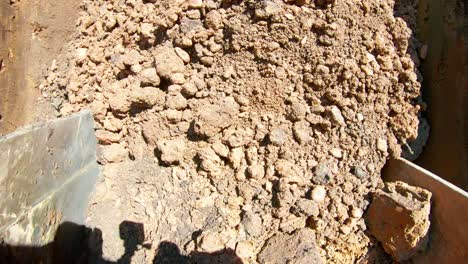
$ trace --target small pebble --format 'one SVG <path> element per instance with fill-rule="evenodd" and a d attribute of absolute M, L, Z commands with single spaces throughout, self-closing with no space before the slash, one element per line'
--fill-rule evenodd
<path fill-rule="evenodd" d="M 214 59 L 213 57 L 205 56 L 203 57 L 201 57 L 200 60 L 201 63 L 206 66 L 210 66 L 214 63 Z"/>
<path fill-rule="evenodd" d="M 267 19 L 277 14 L 281 11 L 281 9 L 276 3 L 272 1 L 267 0 L 265 1 L 261 1 L 261 5 L 255 11 L 255 17 L 258 19 Z"/>
<path fill-rule="evenodd" d="M 185 83 L 185 78 L 183 73 L 174 73 L 171 77 L 170 79 L 173 84 L 181 84 Z"/>
<path fill-rule="evenodd" d="M 362 167 L 358 166 L 356 166 L 355 168 L 354 166 L 353 173 L 354 175 L 359 178 L 363 178 L 367 177 L 368 174 L 367 173 Z"/>
<path fill-rule="evenodd" d="M 176 54 L 186 63 L 190 62 L 190 55 L 184 50 L 178 47 L 176 47 L 175 50 Z"/>
<path fill-rule="evenodd" d="M 313 179 L 315 183 L 322 184 L 327 184 L 331 179 L 333 175 L 332 174 L 328 161 L 321 161 L 315 166 L 314 171 L 314 177 Z"/>
<path fill-rule="evenodd" d="M 330 109 L 330 115 L 333 121 L 339 125 L 345 125 L 345 121 L 344 117 L 343 117 L 340 109 L 336 106 L 332 106 Z"/>
<path fill-rule="evenodd" d="M 84 48 L 79 48 L 76 50 L 75 57 L 76 55 L 76 60 L 79 62 L 81 62 L 87 58 L 87 53 L 88 49 Z"/>
<path fill-rule="evenodd" d="M 353 208 L 355 209 L 352 209 L 351 213 L 352 217 L 357 218 L 362 218 L 363 214 L 363 211 L 362 210 L 358 208 Z"/>
<path fill-rule="evenodd" d="M 428 45 L 426 44 L 422 46 L 419 51 L 419 55 L 422 60 L 425 60 L 427 56 L 428 52 Z"/>
<path fill-rule="evenodd" d="M 326 194 L 326 191 L 324 186 L 319 185 L 315 187 L 314 188 L 311 193 L 311 199 L 317 202 L 323 202 L 325 198 Z"/>
<path fill-rule="evenodd" d="M 340 230 L 341 232 L 346 235 L 350 233 L 351 231 L 351 227 L 346 225 L 342 226 L 341 225 Z"/>
<path fill-rule="evenodd" d="M 141 72 L 142 68 L 143 67 L 139 64 L 136 64 L 131 66 L 131 70 L 133 73 L 137 73 Z"/>
<path fill-rule="evenodd" d="M 286 140 L 286 134 L 283 129 L 277 128 L 273 128 L 269 134 L 269 139 L 272 144 L 278 146 L 280 146 L 284 144 Z"/>
<path fill-rule="evenodd" d="M 302 119 L 306 117 L 307 111 L 306 106 L 298 102 L 295 102 L 291 104 L 289 114 L 289 118 L 294 121 L 297 121 Z"/>
<path fill-rule="evenodd" d="M 182 93 L 187 96 L 189 97 L 193 97 L 198 91 L 198 89 L 195 84 L 192 83 L 192 82 L 188 82 L 184 84 L 183 83 L 182 89 Z"/>
<path fill-rule="evenodd" d="M 244 241 L 237 243 L 236 250 L 236 254 L 240 257 L 245 259 L 246 258 L 252 257 L 254 254 L 254 248 L 251 242 L 247 241 Z"/>
<path fill-rule="evenodd" d="M 194 9 L 203 7 L 203 0 L 191 0 L 187 1 L 189 7 Z"/>
<path fill-rule="evenodd" d="M 223 27 L 224 26 L 223 22 L 223 18 L 220 12 L 216 10 L 211 10 L 213 11 L 208 12 L 205 17 L 205 25 L 206 27 L 211 29 L 216 30 Z"/>
<path fill-rule="evenodd" d="M 358 113 L 357 116 L 358 121 L 361 122 L 364 120 L 364 117 L 362 113 Z"/>
<path fill-rule="evenodd" d="M 191 19 L 200 19 L 201 15 L 199 10 L 190 10 L 186 12 L 187 17 Z"/>
<path fill-rule="evenodd" d="M 337 148 L 334 148 L 330 150 L 330 153 L 336 158 L 342 158 L 342 153 L 341 149 Z"/>
<path fill-rule="evenodd" d="M 294 15 L 288 13 L 284 15 L 286 16 L 285 17 L 290 20 L 293 20 L 295 18 Z"/>
<path fill-rule="evenodd" d="M 388 145 L 386 140 L 381 138 L 380 137 L 377 141 L 377 149 L 381 151 L 382 152 L 387 152 L 388 148 Z"/>

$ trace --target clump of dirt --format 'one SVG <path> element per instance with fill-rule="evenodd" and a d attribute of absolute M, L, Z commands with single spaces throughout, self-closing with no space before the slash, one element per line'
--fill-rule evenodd
<path fill-rule="evenodd" d="M 424 251 L 427 246 L 430 223 L 429 216 L 430 218 L 431 201 L 432 193 L 419 187 L 411 186 L 405 183 L 397 181 L 386 183 L 386 188 L 373 194 L 373 199 L 368 211 L 367 210 L 366 218 L 370 233 L 381 242 L 385 251 L 391 255 L 396 261 L 401 262 L 409 260 L 416 254 Z"/>
<path fill-rule="evenodd" d="M 364 232 L 366 226 L 362 216 L 369 203 L 367 195 L 383 186 L 379 173 L 389 156 L 401 156 L 401 145 L 417 137 L 420 86 L 409 46 L 411 32 L 403 19 L 394 16 L 394 0 L 336 1 L 229 1 L 184 1 L 98 0 L 84 2 L 75 37 L 66 53 L 57 62 L 57 67 L 42 85 L 43 91 L 63 100 L 57 106 L 58 113 L 63 116 L 87 107 L 93 109 L 105 177 L 90 208 L 90 223 L 99 226 L 110 220 L 100 216 L 110 204 L 106 196 L 117 198 L 115 206 L 126 215 L 144 223 L 147 228 L 145 237 L 156 245 L 164 239 L 174 240 L 185 252 L 233 249 L 248 263 L 265 263 L 269 257 L 257 257 L 269 239 L 296 234 L 305 228 L 314 230 L 321 257 L 331 263 L 352 263 L 364 256 L 371 241 Z"/>

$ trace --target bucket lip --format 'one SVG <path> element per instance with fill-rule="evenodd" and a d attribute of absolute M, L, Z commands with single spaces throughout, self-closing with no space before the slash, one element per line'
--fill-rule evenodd
<path fill-rule="evenodd" d="M 80 111 L 69 115 L 54 119 L 42 121 L 20 127 L 10 133 L 4 135 L 0 135 L 0 141 L 3 140 L 7 140 L 11 138 L 31 132 L 33 130 L 39 129 L 46 126 L 51 122 L 53 121 L 58 122 L 64 121 L 75 117 L 80 116 L 87 118 L 92 118 L 93 114 L 91 110 L 89 109 L 84 109 Z"/>
<path fill-rule="evenodd" d="M 396 158 L 395 160 L 399 161 L 405 164 L 406 165 L 411 167 L 422 172 L 428 177 L 446 186 L 452 190 L 452 191 L 456 192 L 464 197 L 468 199 L 468 192 L 465 191 L 459 187 L 453 184 L 431 172 L 415 164 L 414 163 L 403 158 Z"/>

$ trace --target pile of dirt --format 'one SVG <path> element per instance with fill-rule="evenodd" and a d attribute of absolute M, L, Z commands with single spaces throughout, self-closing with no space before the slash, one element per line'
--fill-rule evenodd
<path fill-rule="evenodd" d="M 362 216 L 369 204 L 367 194 L 384 186 L 379 174 L 389 156 L 401 156 L 401 145 L 417 137 L 420 86 L 414 62 L 416 43 L 410 43 L 411 32 L 403 19 L 394 16 L 394 0 L 283 1 L 214 1 L 84 0 L 75 36 L 69 47 L 69 51 L 59 58 L 41 87 L 43 94 L 50 98 L 60 116 L 91 107 L 95 116 L 100 158 L 104 166 L 104 179 L 98 186 L 90 212 L 89 223 L 104 229 L 104 254 L 112 258 L 111 242 L 106 242 L 106 224 L 124 216 L 145 224 L 145 238 L 153 244 L 153 252 L 142 248 L 140 257 L 148 260 L 160 241 L 171 239 L 186 253 L 194 251 L 209 252 L 231 247 L 247 263 L 276 263 L 261 251 L 271 250 L 267 242 L 276 237 L 293 237 L 299 232 L 316 241 L 321 257 L 331 263 L 352 263 L 364 256 L 371 241 L 365 233 L 366 226 Z M 305 254 L 297 253 L 303 262 Z"/>

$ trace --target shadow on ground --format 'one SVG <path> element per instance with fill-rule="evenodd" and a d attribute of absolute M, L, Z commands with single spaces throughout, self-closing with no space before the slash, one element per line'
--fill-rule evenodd
<path fill-rule="evenodd" d="M 152 244 L 144 244 L 144 224 L 127 221 L 123 221 L 119 226 L 120 237 L 123 241 L 125 251 L 118 261 L 109 261 L 103 258 L 103 253 L 102 248 L 103 242 L 101 230 L 96 228 L 92 229 L 84 226 L 69 222 L 65 222 L 60 225 L 52 242 L 43 246 L 26 246 L 9 245 L 0 240 L 0 264 L 24 264 L 28 263 L 55 264 L 68 263 L 66 264 L 100 263 L 109 264 L 113 263 L 126 264 L 131 263 L 132 258 L 139 247 L 151 248 Z M 154 264 L 191 264 L 220 263 L 243 264 L 241 260 L 232 249 L 227 249 L 211 253 L 199 252 L 195 251 L 187 255 L 182 254 L 178 246 L 172 242 L 164 241 L 159 244 L 155 253 Z"/>

